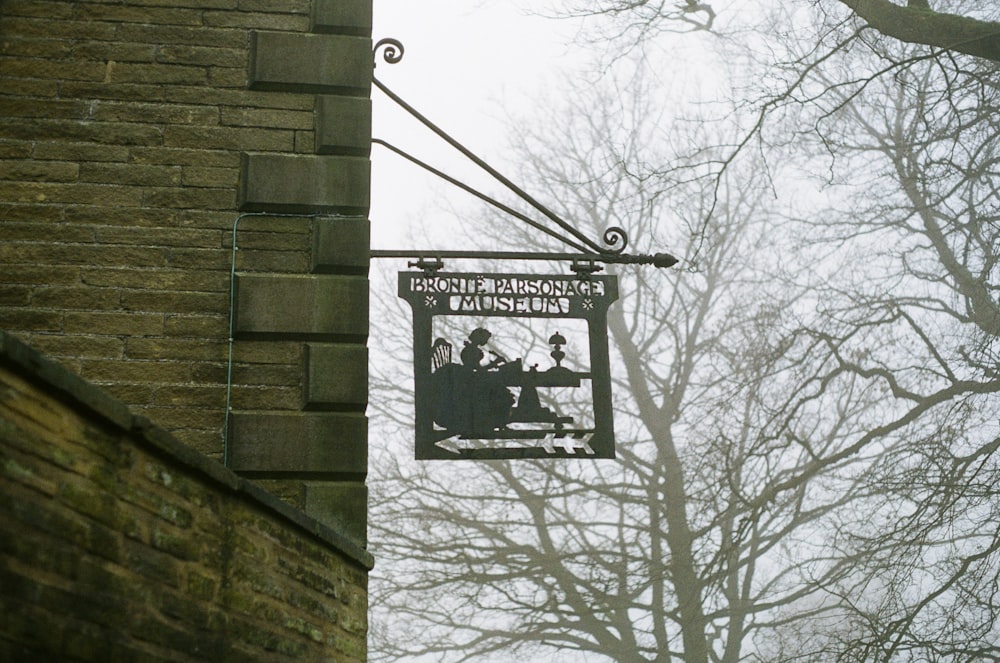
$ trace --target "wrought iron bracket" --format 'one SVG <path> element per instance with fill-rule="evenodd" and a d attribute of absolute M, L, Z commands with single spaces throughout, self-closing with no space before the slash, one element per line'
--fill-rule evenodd
<path fill-rule="evenodd" d="M 407 262 L 407 267 L 414 267 L 423 271 L 426 276 L 431 277 L 444 267 L 444 262 L 439 258 L 428 259 L 421 257 L 414 261 Z"/>
<path fill-rule="evenodd" d="M 586 271 L 595 272 L 603 269 L 594 263 L 615 264 L 650 265 L 659 268 L 669 268 L 678 263 L 678 258 L 666 253 L 646 254 L 620 254 L 608 255 L 588 253 L 530 252 L 498 251 L 446 251 L 424 250 L 371 250 L 370 257 L 374 259 L 399 258 L 415 258 L 408 265 L 425 271 L 436 271 L 443 268 L 445 259 L 521 260 L 530 261 L 561 261 L 573 263 L 570 270 L 579 273 Z"/>
<path fill-rule="evenodd" d="M 575 260 L 571 263 L 570 270 L 577 274 L 582 279 L 589 279 L 591 275 L 599 271 L 603 271 L 603 267 L 599 265 L 593 260 Z"/>
<path fill-rule="evenodd" d="M 409 303 L 413 315 L 415 455 L 417 459 L 615 458 L 615 447 L 607 327 L 607 309 L 619 298 L 616 274 L 596 275 L 608 264 L 652 265 L 664 269 L 679 262 L 672 254 L 625 254 L 629 235 L 619 226 L 606 229 L 599 244 L 522 190 L 373 77 L 373 86 L 545 217 L 545 224 L 486 195 L 381 139 L 372 141 L 570 247 L 574 252 L 370 250 L 370 258 L 408 258 L 408 267 L 418 270 L 398 273 L 398 295 Z M 564 261 L 573 274 L 553 275 L 444 271 L 445 261 L 462 259 Z M 537 357 L 538 342 L 527 344 L 516 358 L 508 359 L 486 345 L 494 333 L 519 332 L 525 324 L 545 327 L 553 365 L 539 369 L 548 359 Z M 382 39 L 374 46 L 373 61 L 381 50 L 386 63 L 400 62 L 404 49 L 396 39 Z M 585 337 L 587 353 L 580 352 Z"/>
<path fill-rule="evenodd" d="M 557 226 L 559 230 L 551 228 L 493 199 L 383 140 L 375 138 L 371 143 L 385 147 L 421 167 L 489 203 L 514 217 L 555 238 L 584 255 L 606 262 L 605 258 L 622 257 L 630 241 L 625 229 L 615 226 L 607 228 L 602 235 L 602 243 L 596 242 L 534 198 L 434 123 L 373 76 L 373 84 L 395 103 L 445 141 Z M 400 41 L 392 38 L 383 38 L 376 43 L 373 50 L 373 68 L 377 63 L 380 50 L 385 63 L 394 64 L 401 61 L 405 49 Z M 633 264 L 652 264 L 661 267 L 671 260 L 676 264 L 677 260 L 670 255 L 669 260 L 645 260 L 640 257 L 626 261 Z"/>

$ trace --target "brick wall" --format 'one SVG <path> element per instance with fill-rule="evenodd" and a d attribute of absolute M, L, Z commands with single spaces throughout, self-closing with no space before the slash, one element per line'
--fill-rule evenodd
<path fill-rule="evenodd" d="M 103 1 L 3 0 L 0 4 L 0 329 L 7 329 L 173 433 L 179 440 L 253 478 L 294 504 L 364 540 L 367 376 L 368 154 L 370 142 L 371 0 L 213 0 Z"/>
<path fill-rule="evenodd" d="M 93 387 L 0 332 L 0 600 L 0 661 L 279 661 L 283 660 L 361 662 L 366 656 L 366 577 L 372 558 L 356 544 L 183 445 L 103 391 Z"/>

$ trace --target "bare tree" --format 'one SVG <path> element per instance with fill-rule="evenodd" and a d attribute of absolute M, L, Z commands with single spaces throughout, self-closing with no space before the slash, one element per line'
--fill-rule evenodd
<path fill-rule="evenodd" d="M 616 224 L 629 228 L 643 250 L 660 243 L 698 257 L 696 268 L 668 273 L 622 270 L 623 298 L 608 322 L 622 371 L 616 376 L 618 462 L 536 462 L 417 466 L 386 453 L 373 482 L 373 534 L 384 575 L 372 585 L 376 615 L 391 615 L 392 631 L 372 644 L 388 660 L 425 655 L 431 660 L 499 660 L 545 652 L 543 660 L 760 661 L 805 660 L 1000 660 L 1000 532 L 998 479 L 1000 402 L 1000 207 L 997 192 L 1000 134 L 995 64 L 860 37 L 850 27 L 831 25 L 844 46 L 819 56 L 801 42 L 782 43 L 794 82 L 785 98 L 756 116 L 756 153 L 725 147 L 727 129 L 683 124 L 668 130 L 642 85 L 588 97 L 536 134 L 521 128 L 518 146 L 532 190 L 595 232 Z M 697 187 L 711 158 L 724 161 L 713 186 Z M 533 238 L 505 230 L 504 239 L 529 243 Z"/>
<path fill-rule="evenodd" d="M 878 79 L 826 109 L 815 109 L 812 139 L 826 157 L 821 179 L 839 197 L 838 209 L 802 222 L 811 240 L 799 250 L 822 250 L 839 268 L 817 281 L 815 291 L 823 302 L 822 314 L 802 330 L 831 353 L 826 382 L 846 373 L 884 392 L 883 409 L 896 412 L 858 438 L 851 452 L 877 451 L 863 480 L 870 495 L 857 522 L 844 521 L 829 539 L 832 548 L 846 551 L 858 559 L 851 574 L 828 589 L 851 610 L 828 649 L 841 652 L 846 660 L 995 660 L 1000 653 L 996 624 L 1000 609 L 995 590 L 1000 559 L 996 485 L 1000 420 L 1000 266 L 1000 221 L 995 174 L 1000 141 L 995 66 L 972 64 L 948 57 L 915 62 L 891 78 Z"/>
<path fill-rule="evenodd" d="M 593 23 L 593 43 L 602 43 L 606 58 L 612 61 L 623 53 L 661 49 L 675 51 L 681 45 L 699 44 L 702 49 L 718 49 L 717 67 L 744 74 L 732 83 L 745 119 L 738 130 L 717 145 L 697 144 L 689 158 L 699 157 L 699 169 L 689 169 L 690 159 L 660 163 L 655 170 L 665 179 L 690 178 L 695 172 L 720 186 L 719 177 L 747 148 L 766 154 L 782 141 L 794 141 L 816 129 L 808 123 L 817 119 L 817 108 L 832 114 L 836 104 L 847 103 L 873 83 L 929 61 L 956 62 L 958 66 L 983 72 L 995 71 L 1000 34 L 1000 9 L 995 4 L 960 0 L 910 1 L 862 0 L 775 2 L 763 0 L 725 5 L 716 12 L 705 2 L 598 1 L 594 2 L 561 2 L 555 11 L 564 15 L 593 15 L 602 19 Z M 693 32 L 681 38 L 675 32 Z"/>
<path fill-rule="evenodd" d="M 979 19 L 973 15 L 975 8 L 967 14 L 934 11 L 927 0 L 908 0 L 904 7 L 887 0 L 838 0 L 870 27 L 888 36 L 903 42 L 919 44 L 1000 62 L 1000 22 Z"/>
<path fill-rule="evenodd" d="M 623 304 L 612 312 L 609 325 L 622 368 L 616 384 L 620 455 L 618 462 L 497 462 L 457 468 L 445 465 L 415 466 L 388 454 L 378 462 L 379 474 L 373 482 L 373 538 L 387 574 L 372 588 L 376 614 L 390 615 L 394 632 L 372 644 L 388 660 L 426 655 L 446 660 L 487 660 L 491 652 L 545 653 L 545 661 L 569 650 L 572 660 L 740 660 L 780 624 L 794 624 L 844 609 L 825 591 L 848 574 L 854 558 L 830 555 L 820 546 L 796 547 L 831 527 L 835 516 L 864 495 L 857 479 L 843 478 L 836 493 L 815 488 L 825 477 L 858 474 L 868 459 L 843 451 L 875 401 L 865 390 L 843 396 L 840 411 L 804 424 L 818 409 L 799 388 L 816 377 L 809 352 L 789 334 L 803 290 L 767 281 L 781 237 L 764 203 L 769 192 L 758 173 L 732 170 L 734 181 L 712 221 L 698 272 L 623 271 Z M 660 128 L 642 97 L 596 96 L 541 135 L 520 134 L 520 146 L 533 181 L 548 199 L 561 201 L 563 214 L 595 230 L 621 222 L 642 242 L 682 241 L 684 222 L 702 217 L 710 195 L 650 192 L 637 159 L 648 158 Z M 623 111 L 633 121 L 622 128 Z"/>
<path fill-rule="evenodd" d="M 1000 62 L 1000 26 L 984 3 L 955 0 L 935 0 L 933 5 L 927 0 L 908 0 L 903 4 L 889 0 L 839 0 L 818 3 L 834 10 L 839 8 L 857 24 L 904 43 L 917 44 Z M 641 0 L 600 0 L 581 2 L 569 0 L 560 5 L 561 12 L 574 16 L 599 15 L 614 17 L 619 35 L 630 39 L 645 38 L 668 32 L 716 31 L 724 35 L 740 22 L 738 17 L 729 17 L 724 28 L 718 28 L 715 3 L 687 0 L 672 2 Z M 722 14 L 737 14 L 742 10 L 749 14 L 760 12 L 760 6 L 749 3 L 740 5 L 723 5 Z"/>

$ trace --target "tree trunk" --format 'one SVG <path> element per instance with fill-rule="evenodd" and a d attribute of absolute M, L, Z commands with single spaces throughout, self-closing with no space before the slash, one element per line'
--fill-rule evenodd
<path fill-rule="evenodd" d="M 840 0 L 874 29 L 888 36 L 905 42 L 921 44 L 967 54 L 994 61 L 1000 62 L 1000 23 L 983 21 L 971 18 L 936 12 L 918 7 L 901 6 L 886 0 Z"/>

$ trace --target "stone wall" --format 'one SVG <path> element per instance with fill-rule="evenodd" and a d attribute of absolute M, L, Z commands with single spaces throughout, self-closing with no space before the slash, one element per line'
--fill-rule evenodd
<path fill-rule="evenodd" d="M 102 390 L 93 387 L 9 336 L 0 332 L 0 604 L 0 661 L 320 661 L 360 662 L 366 659 L 366 577 L 372 561 L 367 552 L 338 532 L 306 516 L 182 444 Z"/>
<path fill-rule="evenodd" d="M 371 48 L 371 0 L 201 0 L 115 1 L 3 0 L 0 4 L 0 326 L 111 393 L 192 448 L 222 461 L 302 509 L 364 542 L 367 444 L 367 298 Z"/>

